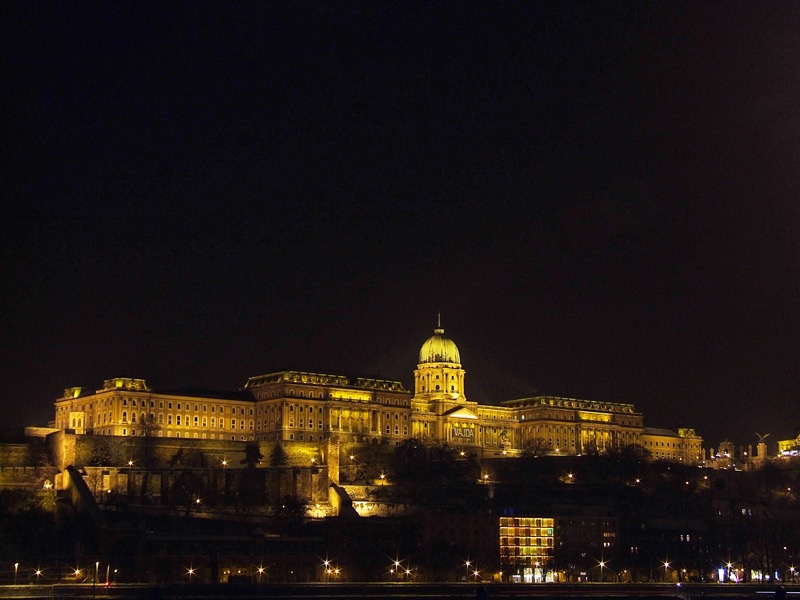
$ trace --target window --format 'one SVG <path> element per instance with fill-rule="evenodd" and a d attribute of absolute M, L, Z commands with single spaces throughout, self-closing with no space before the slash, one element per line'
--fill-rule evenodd
<path fill-rule="evenodd" d="M 176 418 L 176 425 L 180 426 L 181 424 L 181 415 L 177 415 Z"/>

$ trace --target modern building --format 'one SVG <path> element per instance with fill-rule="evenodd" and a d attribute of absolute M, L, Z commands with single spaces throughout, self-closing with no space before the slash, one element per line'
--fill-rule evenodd
<path fill-rule="evenodd" d="M 528 516 L 524 517 L 499 517 L 500 560 L 502 568 L 507 572 L 510 580 L 515 582 L 536 583 L 554 581 L 555 521 L 554 517 Z"/>
<path fill-rule="evenodd" d="M 633 444 L 644 445 L 656 458 L 695 464 L 702 458 L 702 439 L 689 428 L 676 432 L 644 428 L 642 414 L 631 404 L 595 401 L 542 395 L 505 401 L 498 406 L 468 400 L 465 391 L 465 373 L 457 346 L 439 325 L 420 348 L 413 392 L 406 390 L 400 381 L 301 371 L 280 371 L 249 378 L 240 391 L 227 393 L 156 391 L 149 388 L 144 379 L 118 378 L 106 380 L 100 390 L 92 391 L 77 387 L 69 388 L 55 403 L 55 427 L 81 434 L 124 436 L 147 436 L 239 441 L 260 440 L 319 442 L 334 436 L 343 441 L 395 445 L 411 437 L 463 447 L 488 455 L 517 455 L 530 451 L 549 454 L 578 455 Z"/>

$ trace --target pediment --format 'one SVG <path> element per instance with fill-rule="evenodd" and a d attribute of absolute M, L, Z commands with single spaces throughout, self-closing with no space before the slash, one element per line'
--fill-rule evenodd
<path fill-rule="evenodd" d="M 477 420 L 478 416 L 470 410 L 466 408 L 462 407 L 456 407 L 448 411 L 443 414 L 449 418 L 467 419 Z"/>

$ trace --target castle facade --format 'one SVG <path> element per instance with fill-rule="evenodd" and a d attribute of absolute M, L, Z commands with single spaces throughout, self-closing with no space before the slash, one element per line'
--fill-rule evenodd
<path fill-rule="evenodd" d="M 281 371 L 249 378 L 241 391 L 232 393 L 161 392 L 150 389 L 143 379 L 117 378 L 106 380 L 101 389 L 94 391 L 70 387 L 55 403 L 55 427 L 81 434 L 120 436 L 144 436 L 241 441 L 262 440 L 320 442 L 333 436 L 348 442 L 396 445 L 412 437 L 491 455 L 548 454 L 578 455 L 636 444 L 651 450 L 654 457 L 696 464 L 702 459 L 701 438 L 688 428 L 677 433 L 644 428 L 643 415 L 631 404 L 603 402 L 551 396 L 539 396 L 509 400 L 495 406 L 468 400 L 465 394 L 465 374 L 457 345 L 438 326 L 421 347 L 412 393 L 399 381 L 299 371 Z M 681 432 L 691 432 L 690 441 Z"/>

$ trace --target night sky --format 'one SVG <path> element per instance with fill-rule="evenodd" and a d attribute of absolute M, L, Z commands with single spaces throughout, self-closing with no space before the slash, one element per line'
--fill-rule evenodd
<path fill-rule="evenodd" d="M 755 431 L 786 439 L 800 422 L 800 2 L 756 2 L 330 2 L 24 2 L 2 3 L 2 322 L 0 388 L 2 428 L 45 423 L 54 418 L 53 402 L 67 386 L 98 388 L 108 377 L 143 377 L 151 387 L 236 390 L 251 376 L 286 369 L 398 378 L 411 389 L 419 348 L 436 326 L 436 314 L 461 351 L 468 399 L 488 404 L 539 393 L 635 404 L 651 427 L 693 426 L 711 447 L 724 438 L 755 444 Z"/>

